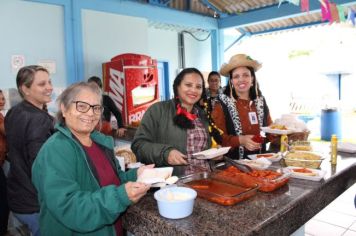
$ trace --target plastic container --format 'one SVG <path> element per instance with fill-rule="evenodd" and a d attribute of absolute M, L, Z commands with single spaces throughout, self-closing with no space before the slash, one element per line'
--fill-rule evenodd
<path fill-rule="evenodd" d="M 341 116 L 340 112 L 335 109 L 323 109 L 321 113 L 321 139 L 326 141 L 330 141 L 331 139 L 332 134 L 336 134 L 339 139 L 341 138 Z"/>
<path fill-rule="evenodd" d="M 322 161 L 323 160 L 321 156 L 313 152 L 301 151 L 296 151 L 298 152 L 293 152 L 287 153 L 285 157 L 284 156 L 284 161 L 286 166 L 302 167 L 309 168 L 313 168 L 315 169 L 320 168 Z M 296 157 L 295 154 L 299 154 Z"/>
<path fill-rule="evenodd" d="M 294 159 L 284 158 L 285 164 L 286 166 L 301 167 L 308 168 L 312 168 L 316 169 L 320 168 L 320 167 L 322 160 L 310 160 Z"/>
<path fill-rule="evenodd" d="M 154 197 L 157 201 L 159 213 L 163 217 L 171 219 L 179 219 L 184 218 L 192 214 L 195 200 L 197 193 L 196 191 L 190 188 L 184 187 L 168 187 L 159 190 L 155 192 Z"/>
<path fill-rule="evenodd" d="M 231 183 L 226 183 L 228 182 L 218 180 L 214 178 L 214 174 L 210 172 L 202 172 L 194 174 L 188 176 L 182 177 L 179 183 L 185 186 L 195 189 L 200 197 L 212 202 L 222 205 L 227 206 L 234 205 L 237 203 L 249 198 L 253 196 L 257 193 L 258 187 L 257 183 L 251 186 L 247 186 L 242 183 L 237 182 Z"/>

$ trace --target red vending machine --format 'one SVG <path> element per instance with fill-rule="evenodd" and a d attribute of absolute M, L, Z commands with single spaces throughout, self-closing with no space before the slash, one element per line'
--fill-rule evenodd
<path fill-rule="evenodd" d="M 103 70 L 103 88 L 113 100 L 122 113 L 124 125 L 131 125 L 136 126 L 142 118 L 144 113 L 150 105 L 158 101 L 159 97 L 158 90 L 158 82 L 157 61 L 146 55 L 132 54 L 122 54 L 112 58 L 111 61 L 102 64 Z"/>

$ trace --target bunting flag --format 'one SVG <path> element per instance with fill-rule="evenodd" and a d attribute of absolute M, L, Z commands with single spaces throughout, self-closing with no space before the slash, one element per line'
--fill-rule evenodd
<path fill-rule="evenodd" d="M 309 12 L 309 0 L 301 0 L 301 11 L 304 11 Z"/>
<path fill-rule="evenodd" d="M 319 0 L 320 4 L 321 2 L 322 7 L 326 7 L 325 8 L 327 7 L 325 1 L 323 0 Z"/>
<path fill-rule="evenodd" d="M 321 7 L 321 11 L 322 21 L 330 21 L 330 23 L 337 22 L 342 22 L 346 21 L 345 16 L 345 7 L 341 5 L 337 5 L 334 3 L 330 3 L 329 0 L 319 0 Z M 310 8 L 309 7 L 309 0 L 279 0 L 279 3 L 278 8 L 284 2 L 288 2 L 301 7 L 301 11 L 303 12 L 304 11 L 309 12 Z M 353 9 L 349 8 L 347 19 L 351 21 L 354 26 L 355 26 L 356 22 L 355 17 L 356 13 Z"/>
<path fill-rule="evenodd" d="M 322 21 L 326 21 L 329 20 L 330 22 L 331 18 L 331 15 L 329 1 L 327 0 L 321 0 L 321 7 Z"/>
<path fill-rule="evenodd" d="M 347 19 L 345 19 L 344 7 L 341 5 L 337 5 L 337 7 L 339 18 L 340 21 L 343 22 Z"/>
<path fill-rule="evenodd" d="M 337 7 L 335 3 L 329 3 L 330 15 L 331 13 L 330 23 L 336 22 L 340 22 L 339 15 L 339 13 Z"/>

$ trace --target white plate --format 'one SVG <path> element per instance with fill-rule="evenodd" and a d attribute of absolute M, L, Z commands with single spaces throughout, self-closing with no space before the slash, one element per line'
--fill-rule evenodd
<path fill-rule="evenodd" d="M 347 142 L 339 142 L 337 148 L 337 150 L 341 152 L 352 153 L 356 153 L 356 144 Z"/>
<path fill-rule="evenodd" d="M 291 177 L 308 180 L 315 181 L 319 181 L 325 176 L 326 172 L 326 171 L 309 168 L 305 168 L 313 172 L 314 175 L 313 176 L 307 175 L 300 173 L 294 172 L 293 169 L 299 169 L 302 167 L 290 167 L 292 166 L 284 168 L 291 172 Z"/>
<path fill-rule="evenodd" d="M 145 169 L 142 174 L 138 177 L 137 182 L 139 182 L 147 184 L 152 184 L 151 188 L 152 187 L 161 187 L 162 183 L 165 185 L 164 183 L 166 179 L 172 176 L 173 168 L 174 167 L 161 167 L 159 168 Z M 153 184 L 153 183 L 157 183 L 158 184 Z"/>
<path fill-rule="evenodd" d="M 259 155 L 264 155 L 273 154 L 273 156 L 269 157 L 263 157 L 271 161 L 272 162 L 277 162 L 281 160 L 282 158 L 282 157 L 281 153 L 265 153 L 261 154 L 252 154 L 247 156 L 252 160 L 260 159 L 256 157 Z M 260 158 L 262 158 L 261 156 Z"/>
<path fill-rule="evenodd" d="M 284 130 L 276 129 L 272 129 L 269 127 L 261 127 L 261 130 L 267 133 L 275 134 L 279 135 L 288 134 L 294 133 L 295 131 L 291 129 Z"/>
<path fill-rule="evenodd" d="M 260 159 L 252 160 L 244 159 L 240 160 L 236 160 L 237 163 L 239 163 L 247 165 L 251 167 L 252 169 L 261 170 L 267 169 L 272 163 L 268 160 L 265 158 L 258 158 Z"/>
<path fill-rule="evenodd" d="M 196 158 L 197 159 L 210 159 L 221 156 L 227 153 L 231 147 L 222 147 L 220 148 L 213 148 L 200 152 L 192 154 L 192 156 Z"/>

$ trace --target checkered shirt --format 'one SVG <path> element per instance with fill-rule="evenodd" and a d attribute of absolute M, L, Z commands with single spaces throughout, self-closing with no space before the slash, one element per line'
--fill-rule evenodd
<path fill-rule="evenodd" d="M 206 130 L 200 118 L 198 118 L 193 121 L 193 123 L 195 127 L 192 129 L 188 129 L 187 132 L 187 156 L 189 164 L 185 171 L 185 175 L 190 174 L 205 170 L 209 171 L 209 165 L 207 161 L 205 160 L 199 160 L 195 158 L 192 157 L 192 154 L 198 152 L 203 151 L 207 144 L 208 135 Z"/>

